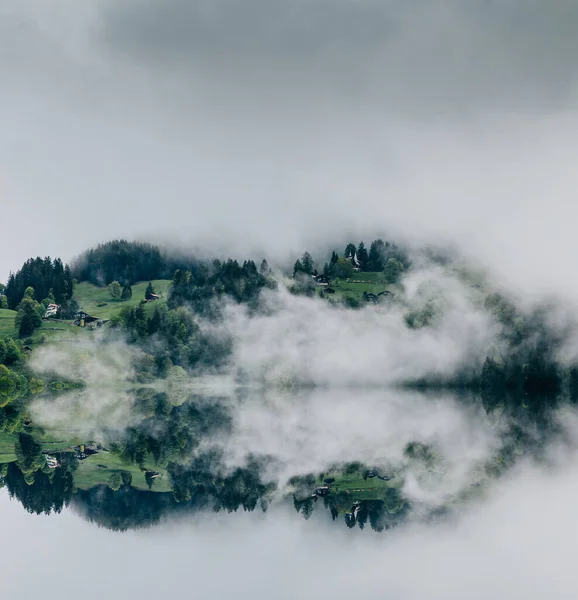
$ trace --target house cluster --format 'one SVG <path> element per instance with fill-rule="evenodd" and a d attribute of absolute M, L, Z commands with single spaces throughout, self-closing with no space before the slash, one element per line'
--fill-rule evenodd
<path fill-rule="evenodd" d="M 46 309 L 44 316 L 44 319 L 49 319 L 47 318 L 53 317 L 57 315 L 60 309 L 60 305 L 56 304 L 49 304 Z"/>

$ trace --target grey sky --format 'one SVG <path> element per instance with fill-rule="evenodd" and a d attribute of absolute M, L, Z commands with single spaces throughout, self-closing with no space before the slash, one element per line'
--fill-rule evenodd
<path fill-rule="evenodd" d="M 574 285 L 564 276 L 574 263 L 575 190 L 578 184 L 574 160 L 578 127 L 576 116 L 578 25 L 576 2 L 507 0 L 502 2 L 326 0 L 304 2 L 148 0 L 144 2 L 91 0 L 81 3 L 59 0 L 48 6 L 35 0 L 0 0 L 0 192 L 3 249 L 0 258 L 1 279 L 30 255 L 60 255 L 67 259 L 94 242 L 120 236 L 165 240 L 239 252 L 263 251 L 279 256 L 352 231 L 355 239 L 385 231 L 420 239 L 451 240 L 499 272 L 504 279 L 537 291 L 574 292 Z"/>

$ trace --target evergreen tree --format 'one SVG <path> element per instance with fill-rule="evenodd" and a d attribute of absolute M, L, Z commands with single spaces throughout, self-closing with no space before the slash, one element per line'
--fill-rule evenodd
<path fill-rule="evenodd" d="M 158 307 L 156 307 L 152 316 L 148 321 L 148 332 L 150 336 L 156 333 L 160 330 L 162 318 Z"/>
<path fill-rule="evenodd" d="M 295 262 L 293 270 L 293 274 L 294 278 L 298 273 L 304 272 L 303 267 L 303 266 L 300 260 L 299 259 Z"/>
<path fill-rule="evenodd" d="M 310 254 L 306 251 L 303 255 L 301 259 L 302 271 L 307 274 L 312 274 L 314 269 L 314 262 Z"/>
<path fill-rule="evenodd" d="M 130 300 L 132 297 L 132 288 L 129 284 L 125 284 L 123 287 L 121 295 L 121 300 L 124 301 Z"/>
<path fill-rule="evenodd" d="M 145 299 L 148 300 L 152 298 L 152 297 L 155 293 L 154 286 L 153 288 L 152 282 L 149 281 L 145 293 Z"/>
<path fill-rule="evenodd" d="M 330 264 L 331 266 L 335 265 L 338 261 L 339 257 L 335 251 L 332 251 L 331 259 L 330 260 Z"/>
<path fill-rule="evenodd" d="M 368 269 L 371 271 L 382 271 L 384 267 L 385 244 L 382 239 L 378 239 L 371 242 L 370 249 L 368 255 Z"/>
<path fill-rule="evenodd" d="M 269 276 L 271 274 L 271 270 L 266 259 L 263 259 L 260 266 L 260 274 L 265 277 Z"/>
<path fill-rule="evenodd" d="M 147 332 L 147 321 L 146 314 L 144 308 L 144 303 L 141 301 L 138 306 L 134 312 L 135 330 L 137 334 L 141 337 L 145 336 Z"/>
<path fill-rule="evenodd" d="M 356 246 L 352 243 L 351 242 L 345 247 L 344 257 L 352 259 L 356 252 Z"/>
<path fill-rule="evenodd" d="M 363 242 L 360 242 L 357 252 L 357 258 L 359 262 L 360 269 L 363 271 L 367 271 L 368 261 L 368 253 Z"/>

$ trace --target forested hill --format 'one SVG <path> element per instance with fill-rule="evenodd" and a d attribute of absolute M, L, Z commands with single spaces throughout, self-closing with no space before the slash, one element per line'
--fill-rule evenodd
<path fill-rule="evenodd" d="M 271 292 L 285 286 L 292 294 L 311 297 L 331 307 L 357 309 L 380 304 L 384 313 L 392 309 L 408 329 L 435 328 L 443 317 L 445 302 L 442 290 L 421 293 L 412 299 L 406 292 L 405 285 L 412 272 L 412 263 L 406 251 L 394 243 L 377 239 L 368 245 L 347 243 L 342 254 L 328 248 L 326 256 L 314 257 L 306 251 L 286 273 L 273 273 L 266 260 L 199 260 L 176 257 L 151 244 L 116 240 L 86 251 L 70 268 L 59 259 L 30 259 L 9 280 L 3 295 L 0 287 L 0 338 L 16 338 L 5 348 L 18 346 L 20 352 L 56 338 L 62 341 L 88 335 L 98 326 L 140 347 L 151 359 L 139 371 L 143 379 L 169 376 L 172 368 L 217 370 L 227 366 L 236 341 L 227 335 L 213 335 L 205 325 L 222 317 L 223 300 L 247 306 L 249 314 L 268 314 L 262 302 L 264 290 Z M 568 332 L 555 331 L 544 312 L 529 314 L 494 292 L 490 285 L 485 288 L 467 283 L 467 287 L 496 326 L 497 335 L 484 363 L 467 365 L 452 377 L 432 375 L 413 383 L 425 386 L 454 385 L 482 388 L 487 396 L 498 397 L 504 389 L 515 394 L 541 393 L 578 395 L 578 365 L 560 365 L 557 357 Z M 452 276 L 452 264 L 443 264 L 443 270 Z M 90 317 L 87 328 L 79 310 Z M 13 367 L 0 356 L 6 367 Z"/>
<path fill-rule="evenodd" d="M 161 279 L 171 279 L 177 269 L 191 268 L 195 262 L 192 258 L 184 259 L 163 251 L 158 246 L 142 242 L 130 242 L 126 240 L 113 240 L 88 250 L 75 259 L 72 264 L 72 275 L 79 282 L 87 281 L 100 286 L 109 284 L 114 281 L 118 281 L 123 285 L 130 285 L 139 281 Z"/>

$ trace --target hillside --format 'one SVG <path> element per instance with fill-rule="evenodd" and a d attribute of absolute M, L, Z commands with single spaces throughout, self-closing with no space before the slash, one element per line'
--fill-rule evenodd
<path fill-rule="evenodd" d="M 0 309 L 0 337 L 15 337 L 17 334 L 16 330 L 14 326 L 16 311 L 5 309 Z"/>
<path fill-rule="evenodd" d="M 136 307 L 143 298 L 149 281 L 138 283 L 132 286 L 133 294 L 132 298 L 126 301 L 112 300 L 107 287 L 99 287 L 87 282 L 77 284 L 74 293 L 74 299 L 78 302 L 79 308 L 91 315 L 103 320 L 108 320 L 117 315 L 125 306 Z M 91 328 L 74 326 L 71 321 L 64 321 L 52 319 L 43 322 L 41 327 L 26 341 L 33 347 L 38 344 L 46 342 L 54 342 L 63 343 L 71 341 L 78 341 L 87 340 L 95 333 Z M 160 300 L 145 304 L 145 311 L 149 317 L 154 310 L 155 306 L 166 303 L 171 280 L 154 280 L 152 283 L 156 293 L 160 296 Z M 15 311 L 0 311 L 1 312 L 10 313 L 10 320 L 6 319 L 6 335 L 17 335 L 13 327 Z M 0 317 L 0 336 L 3 332 L 1 316 Z M 9 323 L 12 329 L 8 327 Z"/>
<path fill-rule="evenodd" d="M 136 307 L 145 296 L 145 291 L 149 281 L 143 281 L 132 286 L 132 298 L 126 301 L 116 300 L 112 300 L 107 287 L 99 287 L 87 282 L 84 282 L 76 285 L 74 291 L 74 298 L 78 303 L 80 308 L 89 314 L 104 320 L 108 320 L 119 314 L 124 306 Z M 168 296 L 168 292 L 171 284 L 171 280 L 153 280 L 152 283 L 156 294 L 160 295 L 160 300 L 152 303 L 148 303 L 145 309 L 148 313 L 153 311 L 155 305 L 166 302 Z"/>
<path fill-rule="evenodd" d="M 384 275 L 380 272 L 359 272 L 353 274 L 349 279 L 336 278 L 332 279 L 330 286 L 336 292 L 333 296 L 334 299 L 342 298 L 340 299 L 350 298 L 361 301 L 364 292 L 375 294 L 388 290 L 393 293 L 399 293 L 401 288 L 397 285 L 387 283 Z"/>

